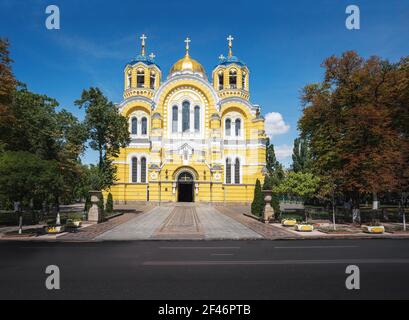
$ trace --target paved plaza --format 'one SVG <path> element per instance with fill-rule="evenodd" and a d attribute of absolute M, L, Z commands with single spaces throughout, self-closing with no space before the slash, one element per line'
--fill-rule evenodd
<path fill-rule="evenodd" d="M 142 214 L 119 225 L 95 238 L 97 240 L 143 240 L 190 239 L 194 240 L 199 239 L 259 239 L 264 237 L 258 233 L 232 218 L 219 212 L 216 208 L 207 204 L 184 204 L 172 204 L 155 207 Z"/>

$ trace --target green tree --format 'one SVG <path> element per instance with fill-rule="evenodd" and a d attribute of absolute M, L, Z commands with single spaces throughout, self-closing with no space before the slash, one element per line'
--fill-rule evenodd
<path fill-rule="evenodd" d="M 113 211 L 113 198 L 111 193 L 109 193 L 107 197 L 107 200 L 105 209 L 107 213 L 112 213 Z"/>
<path fill-rule="evenodd" d="M 97 88 L 91 88 L 82 92 L 81 98 L 75 101 L 76 105 L 85 108 L 86 113 L 85 120 L 85 124 L 90 142 L 89 144 L 92 149 L 98 151 L 99 157 L 98 167 L 100 176 L 98 190 L 101 190 L 110 187 L 116 179 L 116 170 L 112 163 L 112 159 L 118 156 L 121 147 L 126 147 L 130 141 L 127 119 L 119 113 L 118 108 L 104 96 L 102 92 Z"/>
<path fill-rule="evenodd" d="M 52 188 L 54 180 L 53 171 L 55 165 L 55 161 L 50 161 L 44 160 L 37 156 L 31 153 L 23 151 L 6 151 L 0 155 L 0 192 L 2 196 L 13 201 L 20 202 L 23 206 L 28 207 L 31 201 L 37 198 L 43 198 L 45 193 L 49 192 L 50 188 Z"/>
<path fill-rule="evenodd" d="M 292 170 L 295 172 L 307 172 L 310 170 L 312 161 L 308 145 L 306 140 L 301 138 L 297 138 L 294 140 L 294 144 L 292 158 L 293 162 L 292 166 Z"/>
<path fill-rule="evenodd" d="M 58 112 L 54 109 L 59 105 L 57 101 L 44 95 L 40 95 L 29 91 L 25 85 L 21 85 L 15 92 L 11 110 L 17 119 L 17 125 L 12 128 L 11 133 L 12 138 L 7 144 L 7 150 L 24 150 L 32 153 L 45 160 L 53 160 L 56 162 L 49 168 L 54 170 L 53 174 L 54 180 L 51 188 L 48 189 L 52 198 L 51 202 L 55 205 L 56 212 L 59 212 L 59 205 L 61 200 L 72 201 L 74 196 L 74 191 L 78 183 L 78 178 L 81 172 L 79 158 L 84 149 L 84 143 L 87 136 L 84 126 L 70 113 L 65 110 Z M 48 196 L 44 195 L 45 199 L 49 200 Z"/>
<path fill-rule="evenodd" d="M 316 192 L 318 188 L 320 180 L 319 178 L 310 173 L 296 172 L 289 172 L 285 178 L 279 185 L 275 187 L 274 191 L 280 194 L 285 194 L 295 196 L 303 199 L 304 201 L 312 197 Z"/>
<path fill-rule="evenodd" d="M 276 159 L 276 157 L 273 144 L 270 144 L 270 142 L 269 138 L 267 138 L 266 145 L 266 167 L 268 175 L 273 179 L 272 183 L 277 183 L 284 178 L 284 172 L 282 164 Z"/>
<path fill-rule="evenodd" d="M 254 191 L 254 196 L 253 201 L 251 207 L 251 213 L 256 216 L 261 217 L 262 217 L 264 208 L 264 199 L 263 194 L 261 188 L 261 184 L 259 179 L 257 179 Z"/>

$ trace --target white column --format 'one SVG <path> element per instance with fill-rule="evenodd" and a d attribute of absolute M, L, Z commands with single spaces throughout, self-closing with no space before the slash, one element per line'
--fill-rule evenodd
<path fill-rule="evenodd" d="M 194 107 L 190 106 L 189 113 L 190 121 L 189 126 L 190 124 L 189 128 L 189 132 L 192 133 L 194 132 Z"/>
<path fill-rule="evenodd" d="M 178 132 L 181 133 L 182 131 L 182 120 L 183 122 L 182 115 L 182 108 L 178 106 Z"/>
<path fill-rule="evenodd" d="M 141 178 L 141 170 L 142 172 L 141 167 L 142 169 L 141 164 L 141 158 L 138 158 L 138 162 L 137 164 L 138 168 L 137 177 L 137 182 L 141 182 L 142 181 Z"/>
<path fill-rule="evenodd" d="M 142 122 L 141 118 L 137 118 L 137 131 L 139 137 L 142 133 Z"/>

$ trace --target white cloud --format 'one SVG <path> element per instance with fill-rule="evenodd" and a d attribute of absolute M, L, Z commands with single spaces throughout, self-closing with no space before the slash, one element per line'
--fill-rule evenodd
<path fill-rule="evenodd" d="M 274 146 L 275 153 L 277 160 L 279 160 L 281 162 L 287 162 L 290 158 L 292 155 L 293 150 L 293 146 L 292 146 L 286 144 L 282 145 Z"/>
<path fill-rule="evenodd" d="M 290 129 L 290 125 L 286 124 L 281 114 L 277 112 L 270 112 L 265 115 L 265 129 L 266 133 L 270 138 L 274 136 L 286 133 Z"/>

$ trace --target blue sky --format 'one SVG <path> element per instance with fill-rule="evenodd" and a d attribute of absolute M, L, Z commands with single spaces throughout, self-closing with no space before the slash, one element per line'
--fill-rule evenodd
<path fill-rule="evenodd" d="M 203 64 L 209 76 L 221 53 L 227 54 L 226 36 L 232 34 L 235 38 L 233 50 L 236 55 L 247 63 L 251 72 L 250 85 L 252 102 L 261 105 L 263 114 L 275 112 L 268 117 L 277 154 L 286 165 L 290 164 L 290 152 L 293 141 L 297 134 L 297 121 L 301 113 L 299 98 L 301 88 L 308 83 L 320 81 L 324 70 L 319 66 L 325 58 L 333 54 L 338 55 L 347 50 L 356 50 L 363 56 L 379 55 L 392 61 L 409 54 L 409 0 L 394 0 L 338 1 L 334 0 L 302 1 L 289 0 L 285 1 L 215 1 L 211 0 L 193 1 L 120 1 L 72 0 L 68 1 L 0 0 L 0 36 L 10 39 L 14 71 L 17 78 L 27 84 L 31 90 L 56 98 L 62 106 L 82 119 L 83 111 L 74 106 L 73 101 L 80 96 L 82 89 L 92 86 L 99 86 L 112 101 L 119 102 L 123 91 L 123 66 L 140 51 L 139 35 L 143 33 L 148 34 L 147 51 L 156 53 L 156 60 L 166 76 L 173 63 L 183 55 L 185 36 L 191 37 L 191 55 Z M 345 8 L 351 4 L 359 5 L 361 13 L 361 29 L 350 31 L 345 26 Z M 52 4 L 59 5 L 61 16 L 61 30 L 48 30 L 45 26 L 45 8 Z M 88 150 L 84 157 L 84 163 L 96 162 L 96 155 Z"/>

